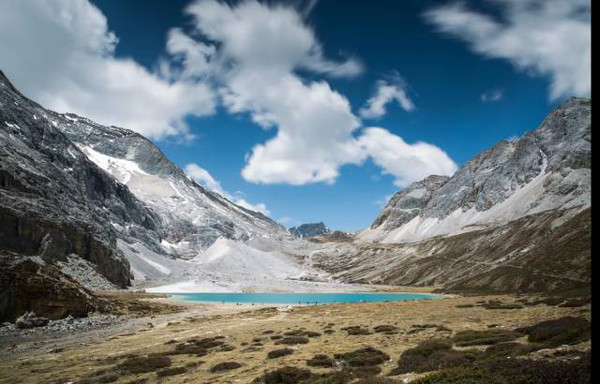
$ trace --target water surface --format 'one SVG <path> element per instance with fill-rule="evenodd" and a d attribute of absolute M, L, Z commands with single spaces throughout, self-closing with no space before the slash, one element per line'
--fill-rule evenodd
<path fill-rule="evenodd" d="M 251 293 L 177 293 L 171 294 L 174 298 L 187 301 L 218 303 L 263 304 L 320 304 L 343 303 L 373 302 L 419 300 L 434 299 L 439 297 L 435 294 L 419 293 L 401 293 L 403 292 L 383 293 L 360 292 L 354 293 Z"/>

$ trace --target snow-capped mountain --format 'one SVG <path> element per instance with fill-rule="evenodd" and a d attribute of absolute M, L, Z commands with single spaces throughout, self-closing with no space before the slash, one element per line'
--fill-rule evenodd
<path fill-rule="evenodd" d="M 361 240 L 389 243 L 418 241 L 441 235 L 449 235 L 506 223 L 527 215 L 552 210 L 574 208 L 584 209 L 591 204 L 591 100 L 572 98 L 550 114 L 536 130 L 526 133 L 523 137 L 510 141 L 503 141 L 469 161 L 451 177 L 431 176 L 410 186 L 394 195 L 385 208 L 370 227 L 358 235 Z"/>

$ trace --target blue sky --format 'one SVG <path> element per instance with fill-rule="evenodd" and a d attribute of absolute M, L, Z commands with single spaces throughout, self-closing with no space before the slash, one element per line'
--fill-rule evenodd
<path fill-rule="evenodd" d="M 414 104 L 414 109 L 403 108 L 394 99 L 385 106 L 386 113 L 377 118 L 364 118 L 348 137 L 359 140 L 367 126 L 381 127 L 390 138 L 398 136 L 410 145 L 420 141 L 435 146 L 437 152 L 423 161 L 428 164 L 421 173 L 390 164 L 393 159 L 378 157 L 382 142 L 368 148 L 369 154 L 353 155 L 336 163 L 337 174 L 324 181 L 268 174 L 252 153 L 254 145 L 266 143 L 278 134 L 278 123 L 266 130 L 251 119 L 257 112 L 249 107 L 233 113 L 231 106 L 217 100 L 212 107 L 197 113 L 189 113 L 184 107 L 177 117 L 186 128 L 187 139 L 180 134 L 166 135 L 148 133 L 166 154 L 182 168 L 193 163 L 209 172 L 218 188 L 232 198 L 265 205 L 271 217 L 287 225 L 323 221 L 332 228 L 352 231 L 367 227 L 380 211 L 385 199 L 414 178 L 423 176 L 429 169 L 449 172 L 449 166 L 438 166 L 446 154 L 458 166 L 498 142 L 534 129 L 551 109 L 571 95 L 590 95 L 585 81 L 587 50 L 568 43 L 551 49 L 553 56 L 530 49 L 501 49 L 507 39 L 529 45 L 524 36 L 530 36 L 532 28 L 544 36 L 561 33 L 552 29 L 557 19 L 584 35 L 589 19 L 585 11 L 566 9 L 561 12 L 525 9 L 510 1 L 469 2 L 465 5 L 447 1 L 393 0 L 370 1 L 347 1 L 291 2 L 270 2 L 261 6 L 271 10 L 281 6 L 301 15 L 300 31 L 310 31 L 321 49 L 320 57 L 311 57 L 313 68 L 296 69 L 290 74 L 307 86 L 315 82 L 327 83 L 333 92 L 347 98 L 352 114 L 358 118 L 368 99 L 376 94 L 383 81 L 400 91 Z M 92 0 L 98 11 L 105 17 L 107 26 L 99 40 L 111 47 L 110 59 L 123 62 L 129 60 L 153 76 L 160 72 L 160 62 L 171 61 L 170 70 L 182 69 L 186 65 L 175 60 L 166 48 L 173 28 L 217 51 L 233 41 L 206 35 L 186 8 L 191 1 L 128 0 L 124 2 Z M 43 103 L 44 94 L 20 78 L 16 63 L 0 56 L 2 66 L 17 86 Z M 574 79 L 547 64 L 553 57 L 575 56 L 575 61 L 569 61 L 563 67 L 576 67 L 581 73 Z M 96 112 L 71 102 L 66 95 L 64 104 L 54 105 L 55 109 L 71 107 L 88 115 Z M 212 88 L 219 80 L 212 80 L 212 73 L 194 76 L 194 82 L 205 82 Z M 349 75 L 338 75 L 346 68 L 343 63 L 359 65 L 360 69 Z M 115 123 L 122 125 L 134 118 L 115 112 Z M 241 173 L 253 156 L 257 160 L 255 172 Z M 312 156 L 308 147 L 305 160 L 301 157 L 302 149 L 293 159 L 300 166 Z M 490 33 L 500 41 L 493 46 L 485 45 Z M 239 4 L 232 1 L 230 7 L 218 12 L 233 13 Z M 236 92 L 231 79 L 219 85 Z M 402 167 L 419 167 L 419 163 L 403 160 Z M 155 110 L 150 101 L 138 108 Z M 516 28 L 505 27 L 510 20 L 515 21 Z M 330 73 L 325 68 L 326 64 L 335 67 Z M 180 105 L 180 98 L 167 101 Z M 103 116 L 112 113 L 107 105 Z M 21 9 L 26 18 L 30 9 Z M 312 137 L 307 143 L 320 143 Z M 110 32 L 119 40 L 111 41 Z M 588 3 L 575 1 L 585 8 Z"/>

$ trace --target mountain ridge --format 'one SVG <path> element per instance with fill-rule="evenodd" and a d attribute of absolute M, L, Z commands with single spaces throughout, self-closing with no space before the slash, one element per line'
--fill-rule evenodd
<path fill-rule="evenodd" d="M 415 183 L 396 193 L 370 227 L 360 233 L 359 238 L 369 241 L 398 242 L 423 240 L 438 235 L 457 233 L 469 226 L 485 225 L 495 222 L 507 222 L 531 213 L 589 204 L 591 148 L 591 103 L 589 99 L 571 98 L 552 111 L 537 128 L 512 141 L 503 140 L 491 148 L 480 153 L 466 163 L 452 176 L 447 179 L 433 177 L 438 182 L 429 184 L 424 196 L 410 198 L 404 194 L 417 189 L 431 177 Z M 505 205 L 505 212 L 493 212 L 493 208 L 499 206 L 518 193 L 522 195 L 528 193 L 540 196 L 520 196 L 521 203 L 526 200 L 530 205 L 521 207 Z M 539 185 L 534 186 L 530 183 L 537 178 Z"/>

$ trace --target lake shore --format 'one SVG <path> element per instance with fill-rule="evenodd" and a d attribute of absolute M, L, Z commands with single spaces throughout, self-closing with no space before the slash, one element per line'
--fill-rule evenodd
<path fill-rule="evenodd" d="M 446 297 L 440 300 L 430 300 L 402 302 L 337 304 L 313 306 L 295 306 L 288 310 L 280 310 L 281 306 L 224 305 L 174 301 L 172 298 L 141 294 L 140 305 L 156 306 L 156 313 L 148 309 L 137 314 L 134 305 L 130 305 L 131 312 L 121 315 L 121 322 L 99 330 L 43 335 L 31 338 L 14 336 L 12 344 L 6 342 L 8 337 L 3 333 L 0 339 L 0 347 L 5 352 L 0 359 L 0 382 L 21 383 L 41 383 L 77 381 L 100 382 L 102 375 L 116 374 L 115 382 L 153 382 L 248 383 L 268 370 L 280 368 L 286 365 L 307 368 L 306 361 L 318 354 L 331 354 L 348 352 L 364 346 L 374 346 L 392 357 L 381 366 L 384 376 L 394 368 L 402 352 L 426 340 L 437 338 L 448 338 L 463 330 L 510 329 L 531 325 L 541 321 L 565 316 L 590 317 L 590 304 L 577 307 L 561 307 L 541 303 L 508 309 L 520 301 L 537 299 L 529 296 L 492 296 Z M 156 369 L 141 373 L 128 372 L 122 368 L 127 359 L 156 355 L 167 356 L 170 366 L 178 368 L 173 376 L 158 378 Z M 283 348 L 271 337 L 300 330 L 318 333 L 304 344 L 290 346 L 292 354 L 276 359 L 267 358 L 267 352 Z M 222 342 L 221 347 L 212 349 L 203 356 L 192 354 L 173 354 L 169 352 L 190 340 L 204 339 L 217 336 Z M 209 368 L 224 362 L 238 362 L 242 367 L 212 373 Z M 386 334 L 373 331 L 377 325 L 392 326 L 399 331 Z M 481 304 L 489 301 L 505 303 L 505 308 L 489 309 Z M 348 326 L 367 329 L 364 334 L 350 334 Z M 571 347 L 579 350 L 590 349 L 589 341 Z M 413 379 L 421 375 L 404 375 L 395 379 Z M 329 369 L 310 367 L 316 373 L 329 371 Z M 125 296 L 136 296 L 132 292 Z"/>

